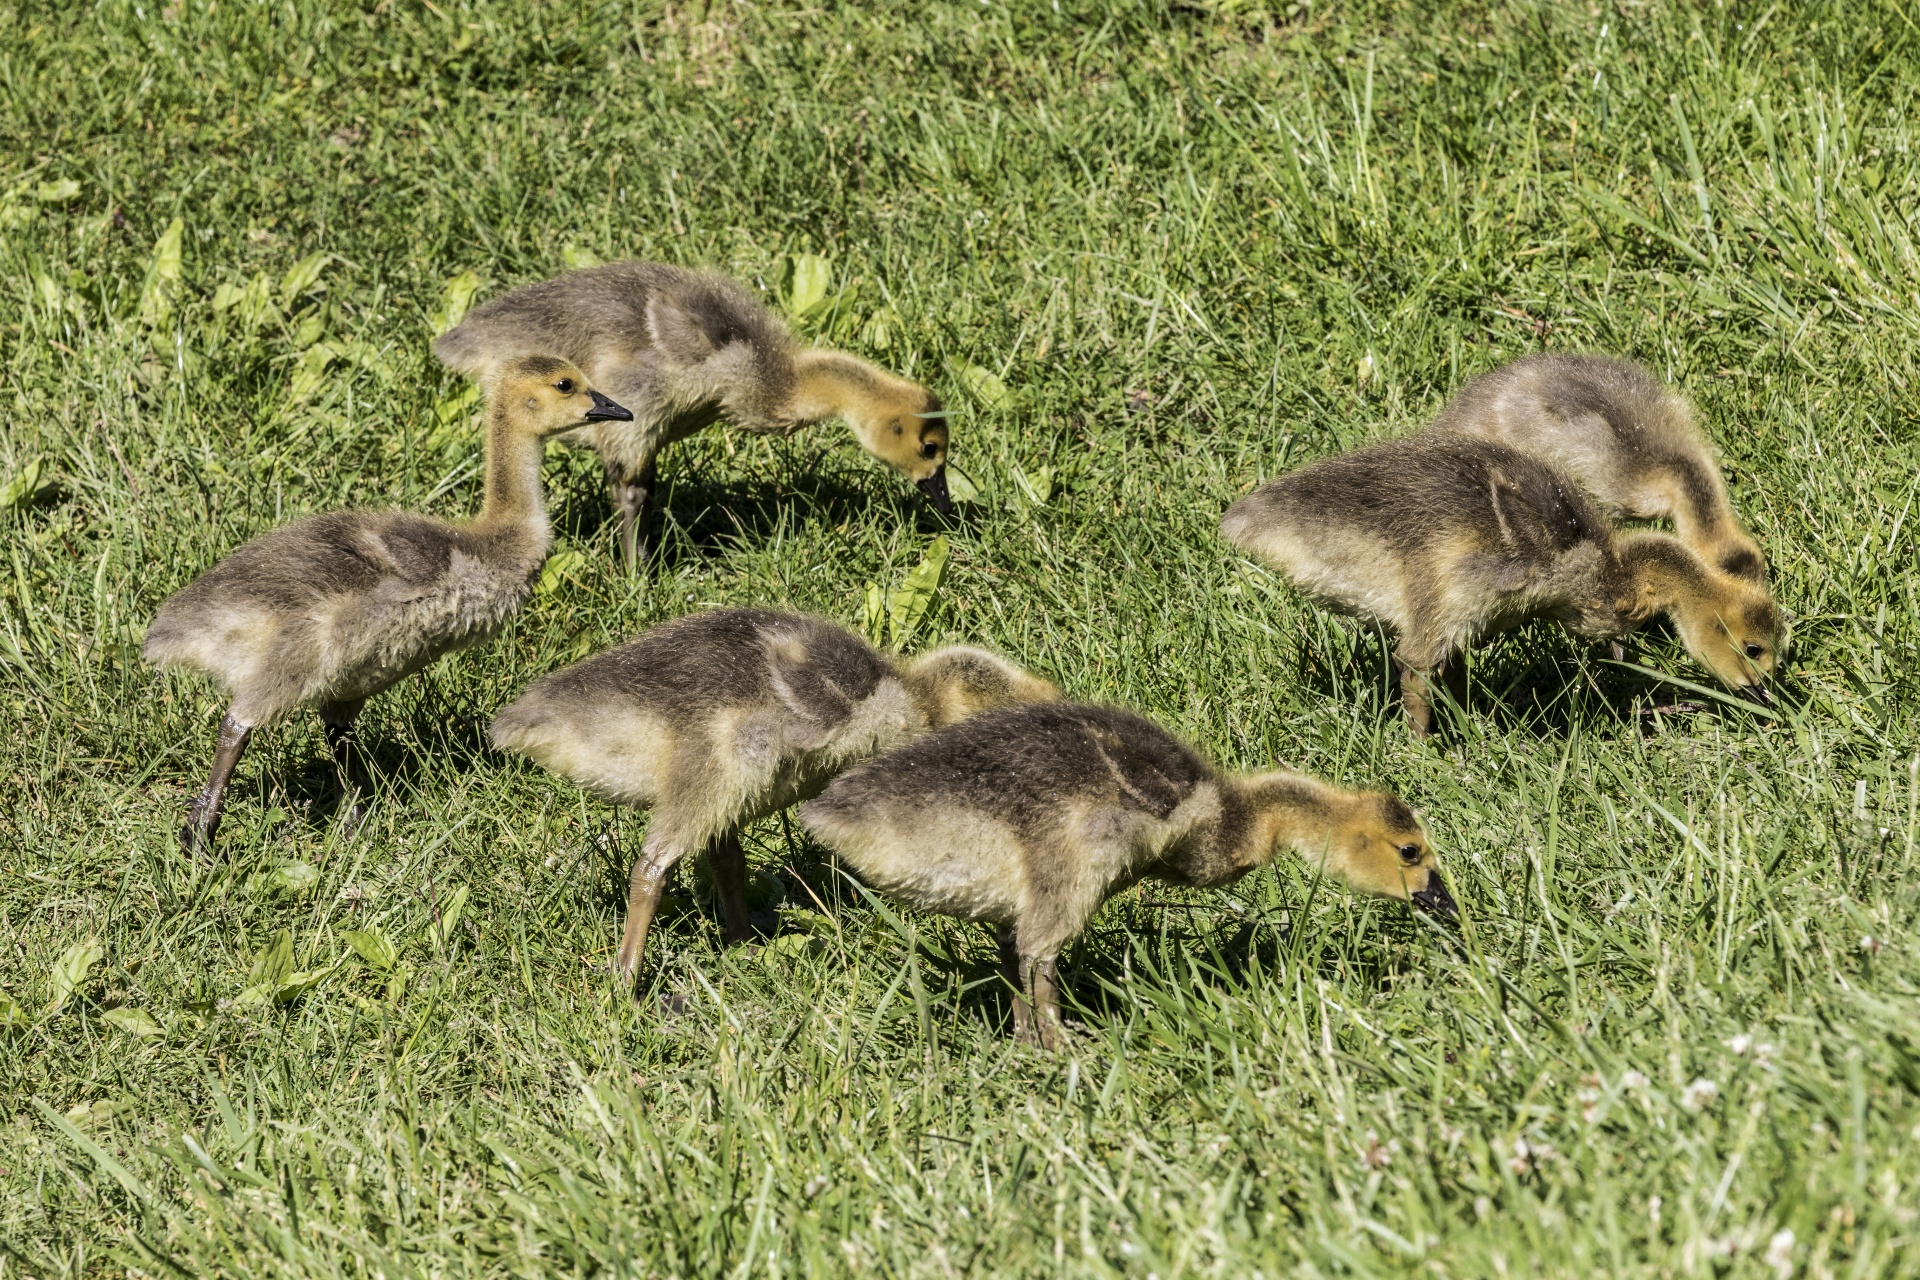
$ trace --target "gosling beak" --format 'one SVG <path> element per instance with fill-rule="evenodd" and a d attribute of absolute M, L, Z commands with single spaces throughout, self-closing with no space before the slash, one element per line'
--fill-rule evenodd
<path fill-rule="evenodd" d="M 949 492 L 943 466 L 932 475 L 916 482 L 916 486 L 931 502 L 937 511 L 944 516 L 952 516 L 954 508 Z"/>
<path fill-rule="evenodd" d="M 583 415 L 587 421 L 599 421 L 608 420 L 631 421 L 633 417 L 632 413 L 596 390 L 588 391 L 593 406 Z"/>
<path fill-rule="evenodd" d="M 1454 920 L 1458 918 L 1457 905 L 1447 890 L 1437 870 L 1429 869 L 1427 884 L 1424 890 L 1410 895 L 1414 904 L 1444 920 Z"/>
<path fill-rule="evenodd" d="M 1738 688 L 1738 693 L 1746 700 L 1762 708 L 1772 708 L 1772 699 L 1764 685 L 1756 684 Z"/>

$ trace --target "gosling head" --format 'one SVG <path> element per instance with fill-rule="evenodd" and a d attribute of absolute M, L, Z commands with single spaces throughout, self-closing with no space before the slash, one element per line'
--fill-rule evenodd
<path fill-rule="evenodd" d="M 610 420 L 631 421 L 632 413 L 591 387 L 583 373 L 569 361 L 551 356 L 525 356 L 506 363 L 497 373 L 491 387 L 491 398 L 517 433 L 540 438 L 587 423 Z"/>
<path fill-rule="evenodd" d="M 926 653 L 905 667 L 904 680 L 930 729 L 938 729 L 980 713 L 1004 706 L 1057 700 L 1061 696 L 1055 685 L 990 652 L 965 646 L 950 646 Z"/>
<path fill-rule="evenodd" d="M 1443 881 L 1429 839 L 1411 809 L 1399 798 L 1387 792 L 1361 792 L 1339 796 L 1328 808 L 1326 827 L 1307 838 L 1304 850 L 1309 857 L 1322 856 L 1324 868 L 1360 891 L 1407 901 L 1445 919 L 1457 918 L 1457 907 Z"/>
<path fill-rule="evenodd" d="M 952 514 L 953 507 L 943 472 L 950 442 L 946 414 L 938 398 L 925 388 L 903 380 L 888 379 L 888 384 L 877 393 L 865 396 L 848 406 L 844 414 L 857 439 L 868 452 L 914 481 L 942 515 Z"/>
<path fill-rule="evenodd" d="M 1695 589 L 1680 595 L 1670 610 L 1678 635 L 1687 651 L 1742 697 L 1763 707 L 1771 704 L 1766 686 L 1776 667 L 1782 632 L 1779 611 L 1765 589 L 1748 579 L 1715 571 L 1702 576 Z"/>

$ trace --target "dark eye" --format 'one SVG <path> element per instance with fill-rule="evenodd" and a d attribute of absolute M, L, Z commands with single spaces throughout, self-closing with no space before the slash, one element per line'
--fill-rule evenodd
<path fill-rule="evenodd" d="M 931 441 L 923 442 L 920 453 L 923 458 L 931 459 L 937 456 L 939 452 L 939 445 L 935 442 Z"/>
<path fill-rule="evenodd" d="M 562 379 L 554 384 L 556 390 L 563 395 L 569 395 L 573 394 L 576 388 L 574 382 L 570 379 Z"/>
<path fill-rule="evenodd" d="M 1757 659 L 1763 656 L 1765 649 L 1761 644 L 1753 642 L 1748 642 L 1744 647 L 1745 654 L 1748 658 Z"/>
<path fill-rule="evenodd" d="M 1400 858 L 1403 863 L 1410 866 L 1418 863 L 1423 855 L 1421 846 L 1415 843 L 1409 843 L 1399 847 L 1398 852 Z"/>

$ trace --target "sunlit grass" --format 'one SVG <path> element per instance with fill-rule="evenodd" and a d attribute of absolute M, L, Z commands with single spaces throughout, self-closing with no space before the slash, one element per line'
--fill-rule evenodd
<path fill-rule="evenodd" d="M 1897 6 L 1090 7 L 413 4 L 331 8 L 186 1 L 0 11 L 0 503 L 0 778 L 0 1268 L 27 1274 L 1012 1274 L 1880 1275 L 1913 1273 L 1920 1127 L 1915 552 L 1920 301 L 1915 26 Z M 1145 888 L 1119 899 L 1065 958 L 1076 1043 L 1056 1061 L 1013 1048 L 984 931 L 876 908 L 775 821 L 748 833 L 749 858 L 783 886 L 786 935 L 758 953 L 724 953 L 695 892 L 663 926 L 638 1004 L 607 979 L 626 865 L 645 823 L 486 748 L 485 721 L 532 677 L 662 619 L 712 603 L 784 603 L 866 626 L 869 587 L 896 592 L 941 535 L 951 558 L 912 643 L 987 642 L 1088 698 L 1134 704 L 1239 768 L 1278 760 L 1407 795 L 1427 816 L 1468 918 L 1447 931 L 1279 866 L 1224 894 Z M 596 462 L 555 449 L 545 472 L 565 558 L 509 632 L 376 700 L 364 719 L 386 789 L 361 839 L 333 835 L 323 743 L 310 716 L 259 735 L 238 775 L 215 864 L 184 861 L 173 836 L 222 707 L 204 684 L 145 670 L 137 643 L 156 604 L 246 537 L 295 514 L 347 504 L 472 510 L 478 461 L 460 388 L 430 362 L 428 339 L 469 296 L 623 254 L 721 266 L 801 314 L 802 329 L 928 380 L 954 407 L 955 458 L 980 491 L 949 526 L 830 427 L 776 442 L 716 430 L 668 455 L 658 564 L 640 581 L 619 575 Z M 1617 667 L 1554 631 L 1526 631 L 1475 654 L 1475 708 L 1441 748 L 1415 746 L 1394 716 L 1377 638 L 1314 610 L 1216 538 L 1218 512 L 1263 477 L 1334 449 L 1415 428 L 1463 378 L 1540 345 L 1633 354 L 1695 397 L 1795 625 L 1783 714 L 1769 724 L 1685 690 L 1703 674 L 1657 632 Z"/>

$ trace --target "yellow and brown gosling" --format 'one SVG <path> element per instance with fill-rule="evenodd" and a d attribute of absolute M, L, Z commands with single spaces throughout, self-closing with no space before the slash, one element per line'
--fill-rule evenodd
<path fill-rule="evenodd" d="M 930 391 L 845 353 L 799 346 L 786 325 L 739 284 L 721 275 L 652 262 L 629 261 L 601 265 L 517 289 L 480 307 L 433 345 L 437 358 L 455 370 L 480 378 L 500 361 L 528 351 L 552 351 L 574 360 L 593 380 L 633 411 L 632 420 L 584 428 L 570 439 L 600 452 L 619 513 L 619 541 L 630 570 L 646 558 L 640 527 L 661 449 L 724 418 L 745 431 L 783 434 L 836 415 L 845 420 L 863 449 L 915 482 L 943 515 L 952 510 L 944 473 L 949 434 L 941 404 Z"/>
<path fill-rule="evenodd" d="M 640 966 L 645 940 L 668 876 L 682 856 L 706 849 L 730 944 L 749 937 L 745 898 L 746 866 L 737 835 L 742 826 L 813 796 L 847 766 L 987 708 L 1058 697 L 1054 686 L 985 650 L 944 647 L 900 665 L 837 624 L 802 615 L 757 609 L 727 609 L 688 615 L 542 679 L 497 716 L 492 740 L 614 803 L 653 808 L 648 832 L 631 874 L 627 919 L 617 959 L 618 972 L 630 982 Z"/>
<path fill-rule="evenodd" d="M 1641 365 L 1605 355 L 1531 354 L 1471 380 L 1452 397 L 1429 429 L 1483 438 L 1534 455 L 1568 475 L 1613 512 L 1640 519 L 1672 519 L 1676 534 L 1708 562 L 1723 571 L 1764 586 L 1767 570 L 1761 549 L 1734 514 L 1720 468 L 1688 402 Z"/>
<path fill-rule="evenodd" d="M 1110 896 L 1144 878 L 1204 888 L 1229 884 L 1288 850 L 1359 890 L 1418 903 L 1444 916 L 1455 912 L 1424 831 L 1404 802 L 1385 792 L 1351 792 L 1293 771 L 1223 774 L 1164 729 L 1128 711 L 1056 702 L 991 712 L 930 735 L 849 771 L 798 812 L 806 828 L 875 890 L 912 907 L 995 925 L 1008 982 L 1014 987 L 1014 1035 L 1050 1049 L 1060 1040 L 1056 958 Z"/>
<path fill-rule="evenodd" d="M 1430 684 L 1466 646 L 1537 617 L 1550 618 L 1583 637 L 1614 640 L 1662 612 L 1671 618 L 1686 650 L 1736 691 L 1761 704 L 1776 655 L 1777 615 L 1763 586 L 1710 565 L 1674 536 L 1650 532 L 1620 534 L 1572 479 L 1536 457 L 1470 436 L 1425 433 L 1323 460 L 1271 481 L 1229 508 L 1220 525 L 1227 542 L 1279 569 L 1300 591 L 1330 607 L 1391 628 L 1397 635 L 1396 659 L 1404 704 L 1416 736 L 1431 729 Z"/>
<path fill-rule="evenodd" d="M 225 788 L 253 730 L 303 705 L 317 706 L 333 753 L 348 822 L 358 821 L 353 795 L 361 787 L 350 727 L 366 700 L 451 650 L 480 641 L 499 629 L 526 600 L 551 543 L 539 477 L 544 437 L 586 422 L 625 420 L 628 411 L 593 389 L 575 365 L 550 357 L 526 357 L 505 363 L 490 381 L 484 499 L 477 519 L 460 523 L 403 511 L 346 511 L 317 515 L 268 532 L 240 548 L 163 604 L 146 633 L 143 655 L 158 666 L 195 668 L 218 681 L 230 697 L 208 782 L 192 803 L 180 839 L 189 851 L 210 843 L 218 827 Z"/>

